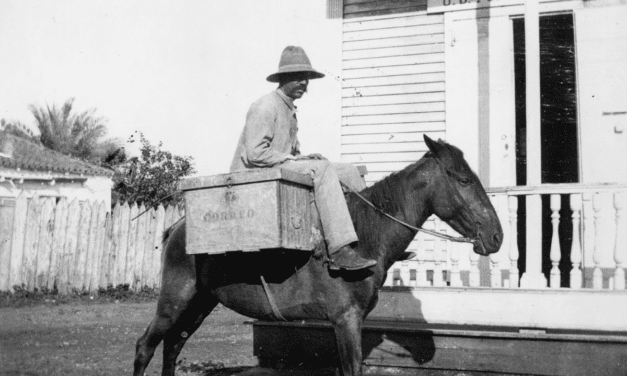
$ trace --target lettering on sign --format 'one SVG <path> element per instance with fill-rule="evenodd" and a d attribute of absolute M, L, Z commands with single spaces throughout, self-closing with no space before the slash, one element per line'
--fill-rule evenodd
<path fill-rule="evenodd" d="M 481 8 L 486 8 L 496 6 L 501 6 L 512 5 L 519 2 L 518 0 L 514 1 L 510 0 L 428 0 L 427 5 L 427 13 L 439 13 L 456 10 L 474 9 Z"/>
<path fill-rule="evenodd" d="M 441 0 L 441 6 L 451 6 L 460 4 L 468 4 L 475 3 L 479 4 L 483 2 L 484 3 L 488 3 L 492 1 L 493 0 Z"/>
<path fill-rule="evenodd" d="M 202 216 L 202 220 L 205 222 L 210 222 L 231 221 L 248 219 L 253 218 L 255 214 L 254 210 L 250 209 L 243 209 L 241 210 L 215 211 L 209 211 Z"/>

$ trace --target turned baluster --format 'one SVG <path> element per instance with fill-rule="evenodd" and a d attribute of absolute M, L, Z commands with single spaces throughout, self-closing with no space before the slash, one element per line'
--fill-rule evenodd
<path fill-rule="evenodd" d="M 452 244 L 451 247 L 450 257 L 451 257 L 450 285 L 450 286 L 455 287 L 459 287 L 463 286 L 459 264 L 460 258 L 460 252 L 458 244 Z"/>
<path fill-rule="evenodd" d="M 561 198 L 559 194 L 550 194 L 550 208 L 552 212 L 551 216 L 552 228 L 552 238 L 550 252 L 550 259 L 552 264 L 552 268 L 550 272 L 550 288 L 559 288 L 560 284 L 561 274 L 559 268 L 559 263 L 561 259 L 561 250 L 559 236 L 559 217 L 560 219 L 559 211 L 561 207 Z"/>
<path fill-rule="evenodd" d="M 519 287 L 519 271 L 517 265 L 519 257 L 517 229 L 517 220 L 518 200 L 518 196 L 508 196 L 509 223 L 510 227 L 510 233 L 509 256 L 510 261 L 509 278 L 509 288 L 515 288 Z"/>
<path fill-rule="evenodd" d="M 625 259 L 627 235 L 625 233 L 625 226 L 624 219 L 622 212 L 625 206 L 626 195 L 625 192 L 618 192 L 614 194 L 614 207 L 616 211 L 616 238 L 614 252 L 614 260 L 616 264 L 616 268 L 614 274 L 614 290 L 625 290 L 625 272 L 623 266 Z"/>
<path fill-rule="evenodd" d="M 480 271 L 478 265 L 480 256 L 476 253 L 471 250 L 469 253 L 470 264 L 469 279 L 469 287 L 476 287 L 480 286 Z"/>
<path fill-rule="evenodd" d="M 415 282 L 416 286 L 428 286 L 429 284 L 427 277 L 427 272 L 425 263 L 426 259 L 426 249 L 425 251 L 426 245 L 424 240 L 424 236 L 422 233 L 419 238 L 419 241 L 416 258 L 416 280 Z"/>
<path fill-rule="evenodd" d="M 526 215 L 525 223 L 526 229 L 526 269 L 521 278 L 520 283 L 521 287 L 526 288 L 546 288 L 548 284 L 547 278 L 542 271 L 542 202 L 540 194 L 531 194 L 525 197 Z"/>
<path fill-rule="evenodd" d="M 499 253 L 494 253 L 489 256 L 490 264 L 490 286 L 494 288 L 498 288 L 502 287 L 502 278 L 501 271 L 499 263 Z M 500 217 L 499 212 L 502 207 L 500 198 L 504 198 L 507 196 L 494 196 L 494 195 L 489 197 L 497 213 L 497 217 L 501 218 Z"/>
<path fill-rule="evenodd" d="M 433 286 L 441 287 L 445 285 L 443 279 L 443 268 L 442 245 L 445 241 L 441 239 L 438 238 L 434 239 L 433 259 L 434 263 L 433 280 Z M 436 232 L 442 233 L 441 226 L 442 228 L 442 220 L 436 217 L 434 223 Z M 446 252 L 444 243 L 444 245 L 444 255 Z"/>
<path fill-rule="evenodd" d="M 581 266 L 582 260 L 580 226 L 580 222 L 582 203 L 582 198 L 581 194 L 570 194 L 570 207 L 573 213 L 572 215 L 573 233 L 570 256 L 570 260 L 572 264 L 572 268 L 570 272 L 570 288 L 582 288 L 582 273 Z"/>
<path fill-rule="evenodd" d="M 603 251 L 601 235 L 601 212 L 602 208 L 601 203 L 601 195 L 597 193 L 593 195 L 592 204 L 594 212 L 594 221 L 595 235 L 593 259 L 594 264 L 593 277 L 593 289 L 603 289 L 603 279 L 601 267 L 601 264 L 603 260 Z"/>
<path fill-rule="evenodd" d="M 592 205 L 592 193 L 584 192 L 582 195 L 582 223 L 583 221 L 582 246 L 583 249 L 582 254 L 582 272 L 584 280 L 582 284 L 585 287 L 591 287 L 591 277 L 586 270 L 585 265 L 589 268 L 592 263 L 592 256 L 594 252 L 595 235 L 594 222 L 594 213 Z"/>

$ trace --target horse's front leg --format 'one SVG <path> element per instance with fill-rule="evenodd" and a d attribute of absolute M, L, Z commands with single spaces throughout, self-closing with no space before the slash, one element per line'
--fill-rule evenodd
<path fill-rule="evenodd" d="M 331 319 L 335 334 L 343 373 L 344 376 L 358 376 L 362 375 L 362 353 L 361 330 L 363 319 L 363 312 L 353 307 L 346 311 L 341 313 Z"/>

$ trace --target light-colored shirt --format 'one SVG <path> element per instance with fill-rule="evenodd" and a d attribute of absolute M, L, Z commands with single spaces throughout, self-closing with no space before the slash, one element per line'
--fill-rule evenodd
<path fill-rule="evenodd" d="M 282 90 L 278 89 L 253 102 L 247 114 L 245 126 L 238 143 L 234 157 L 231 164 L 231 171 L 237 171 L 250 168 L 269 167 L 279 164 L 300 154 L 297 136 L 298 124 L 293 99 L 285 95 Z"/>

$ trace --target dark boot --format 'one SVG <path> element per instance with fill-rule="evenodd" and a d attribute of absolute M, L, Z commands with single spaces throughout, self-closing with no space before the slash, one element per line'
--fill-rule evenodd
<path fill-rule="evenodd" d="M 349 244 L 341 248 L 329 256 L 329 270 L 338 270 L 342 269 L 347 270 L 358 270 L 371 267 L 377 264 L 377 261 L 370 259 L 363 258 L 358 254 L 355 251 Z"/>

